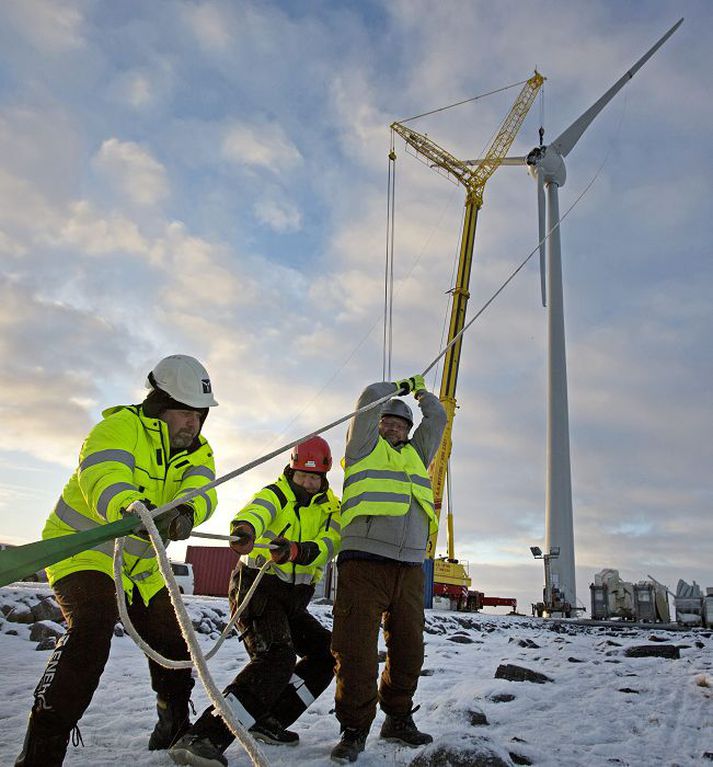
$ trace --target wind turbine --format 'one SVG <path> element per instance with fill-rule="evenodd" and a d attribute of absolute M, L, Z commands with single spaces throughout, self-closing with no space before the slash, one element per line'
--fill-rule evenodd
<path fill-rule="evenodd" d="M 547 421 L 545 547 L 546 554 L 559 549 L 559 556 L 550 560 L 552 585 L 558 588 L 564 601 L 576 606 L 576 592 L 568 408 L 566 364 L 558 190 L 564 185 L 566 177 L 564 158 L 569 154 L 590 124 L 618 92 L 682 24 L 682 17 L 599 99 L 554 140 L 547 146 L 541 145 L 533 149 L 526 157 L 505 159 L 503 164 L 526 164 L 537 185 L 540 250 L 540 274 L 543 306 L 547 306 L 548 348 L 548 398 Z M 545 238 L 547 245 L 547 257 L 545 261 Z"/>

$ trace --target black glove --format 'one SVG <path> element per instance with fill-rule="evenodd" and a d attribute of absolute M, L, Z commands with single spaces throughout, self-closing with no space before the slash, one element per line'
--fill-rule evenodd
<path fill-rule="evenodd" d="M 305 566 L 310 564 L 316 559 L 319 554 L 319 547 L 314 541 L 301 542 L 291 541 L 282 537 L 278 537 L 273 540 L 271 546 L 271 557 L 272 561 L 278 564 L 285 564 L 289 562 Z"/>
<path fill-rule="evenodd" d="M 230 546 L 238 555 L 248 554 L 253 550 L 255 541 L 255 531 L 251 524 L 243 521 L 231 526 L 231 536 L 239 537 L 237 541 L 230 541 Z"/>
<path fill-rule="evenodd" d="M 185 540 L 190 537 L 195 522 L 193 505 L 188 504 L 181 504 L 174 509 L 175 514 L 169 518 L 167 529 L 167 536 L 169 540 L 176 541 Z"/>
<path fill-rule="evenodd" d="M 131 534 L 146 540 L 150 540 L 148 533 L 143 525 Z M 145 506 L 147 510 L 151 511 L 157 508 L 148 498 L 143 498 L 138 500 Z M 134 516 L 139 520 L 138 514 L 126 508 L 121 508 L 120 513 L 123 517 L 130 516 Z"/>

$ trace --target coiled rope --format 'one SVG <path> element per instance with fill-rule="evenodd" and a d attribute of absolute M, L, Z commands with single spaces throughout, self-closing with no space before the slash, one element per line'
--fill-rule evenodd
<path fill-rule="evenodd" d="M 128 511 L 141 519 L 155 549 L 159 568 L 164 580 L 192 661 L 179 661 L 168 659 L 157 653 L 142 640 L 131 623 L 126 606 L 122 576 L 124 538 L 116 539 L 113 565 L 119 611 L 124 627 L 145 654 L 164 667 L 178 669 L 195 667 L 213 705 L 242 746 L 256 767 L 269 767 L 269 763 L 259 746 L 233 712 L 208 670 L 207 659 L 214 655 L 247 605 L 264 573 L 273 564 L 269 559 L 260 570 L 256 579 L 221 636 L 211 651 L 204 656 L 171 569 L 166 550 L 153 518 L 156 514 L 149 511 L 142 502 L 136 501 L 129 506 Z"/>

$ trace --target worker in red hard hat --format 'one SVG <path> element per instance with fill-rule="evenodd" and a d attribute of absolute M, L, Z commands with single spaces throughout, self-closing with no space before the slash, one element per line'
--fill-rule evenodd
<path fill-rule="evenodd" d="M 334 660 L 330 651 L 331 633 L 308 612 L 307 607 L 326 564 L 338 553 L 341 536 L 340 502 L 329 487 L 327 475 L 333 464 L 329 444 L 322 437 L 314 436 L 296 445 L 292 450 L 289 463 L 275 482 L 261 489 L 231 522 L 232 548 L 242 557 L 231 577 L 229 597 L 233 611 L 241 603 L 268 558 L 273 566 L 266 571 L 238 623 L 250 660 L 223 692 L 233 712 L 257 740 L 276 745 L 297 745 L 299 735 L 287 729 L 330 684 L 334 671 Z M 235 738 L 221 717 L 214 715 L 211 705 L 168 753 L 176 764 L 219 767 L 229 764 L 222 754 Z"/>

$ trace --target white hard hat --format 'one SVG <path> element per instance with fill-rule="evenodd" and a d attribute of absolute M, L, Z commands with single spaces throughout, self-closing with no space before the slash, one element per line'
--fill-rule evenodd
<path fill-rule="evenodd" d="M 157 388 L 167 393 L 174 400 L 194 408 L 208 408 L 219 405 L 213 396 L 210 378 L 206 370 L 198 360 L 188 355 L 170 355 L 159 361 L 149 375 L 146 382 L 146 388 L 151 389 Z"/>

